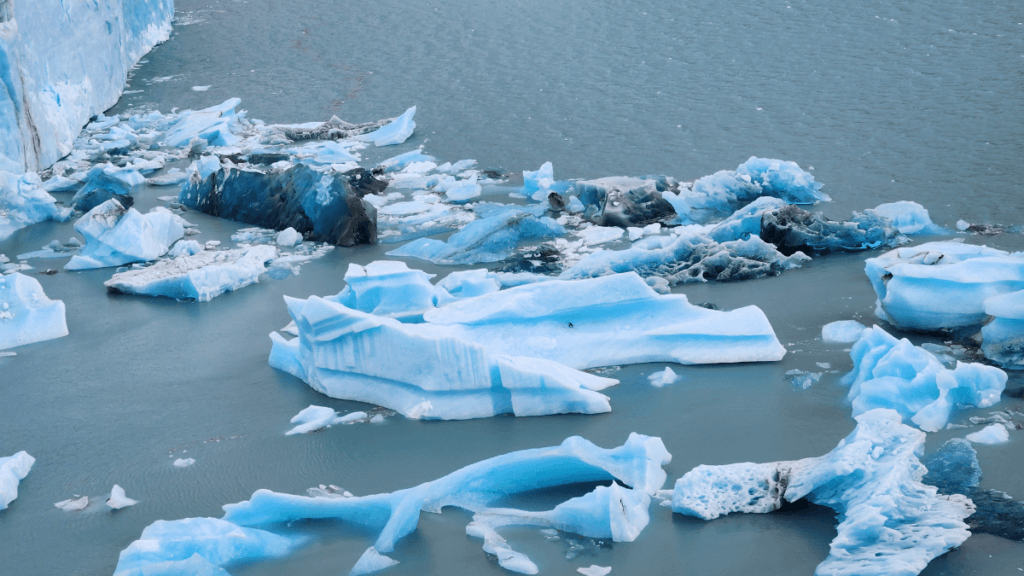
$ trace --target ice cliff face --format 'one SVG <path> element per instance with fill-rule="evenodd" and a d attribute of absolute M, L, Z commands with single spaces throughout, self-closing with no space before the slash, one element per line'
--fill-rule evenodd
<path fill-rule="evenodd" d="M 60 0 L 0 0 L 0 155 L 0 171 L 19 173 L 46 168 L 71 151 L 76 136 L 91 117 L 115 104 L 122 92 L 129 70 L 155 45 L 168 39 L 174 10 L 174 0 L 94 0 L 87 2 Z"/>

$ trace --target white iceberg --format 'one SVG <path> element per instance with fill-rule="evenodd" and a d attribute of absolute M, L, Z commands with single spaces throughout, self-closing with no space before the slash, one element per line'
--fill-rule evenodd
<path fill-rule="evenodd" d="M 860 339 L 863 331 L 866 327 L 862 324 L 856 321 L 850 320 L 832 322 L 822 327 L 822 341 L 830 343 L 854 343 Z"/>
<path fill-rule="evenodd" d="M 194 255 L 182 255 L 174 258 L 161 260 L 150 266 L 117 273 L 104 283 L 110 290 L 122 293 L 153 296 L 162 296 L 183 300 L 206 302 L 226 292 L 236 290 L 257 282 L 260 275 L 267 271 L 266 264 L 279 256 L 275 246 L 258 245 L 247 248 L 220 251 L 212 250 L 201 251 Z"/>
<path fill-rule="evenodd" d="M 135 505 L 135 504 L 139 503 L 135 500 L 127 497 L 123 488 L 116 484 L 112 488 L 110 497 L 106 501 L 107 506 L 116 510 Z"/>
<path fill-rule="evenodd" d="M 657 372 L 647 376 L 652 386 L 659 388 L 677 382 L 680 377 L 669 367 L 667 367 L 662 371 Z"/>
<path fill-rule="evenodd" d="M 196 461 L 192 458 L 179 459 L 174 460 L 173 465 L 176 467 L 182 467 L 180 468 L 192 466 Z"/>
<path fill-rule="evenodd" d="M 64 303 L 59 300 L 49 300 L 38 281 L 31 277 L 16 272 L 8 275 L 0 275 L 0 350 L 61 337 L 68 335 Z"/>
<path fill-rule="evenodd" d="M 987 298 L 983 303 L 985 313 L 993 317 L 993 320 L 982 328 L 982 350 L 985 356 L 1008 369 L 1024 369 L 1024 290 Z"/>
<path fill-rule="evenodd" d="M 0 510 L 4 510 L 17 498 L 20 481 L 27 476 L 35 462 L 34 458 L 23 450 L 11 456 L 0 457 Z"/>
<path fill-rule="evenodd" d="M 363 141 L 373 142 L 376 147 L 400 144 L 404 143 L 412 134 L 415 130 L 416 124 L 413 118 L 416 112 L 416 105 L 405 111 L 402 115 L 396 118 L 386 125 L 372 132 L 355 137 Z"/>
<path fill-rule="evenodd" d="M 795 461 L 761 464 L 745 463 L 720 466 L 701 465 L 684 475 L 676 483 L 671 504 L 675 512 L 708 520 L 734 512 L 763 513 L 777 510 L 785 503 L 803 499 L 835 509 L 840 515 L 837 537 L 832 541 L 830 555 L 815 569 L 818 576 L 912 576 L 922 571 L 930 560 L 963 543 L 970 535 L 965 519 L 976 510 L 971 500 L 961 495 L 940 495 L 936 488 L 920 482 L 927 472 L 921 461 L 926 434 L 901 424 L 901 416 L 893 410 L 877 409 L 857 416 L 857 428 L 826 456 Z"/>
<path fill-rule="evenodd" d="M 184 220 L 166 209 L 158 207 L 143 215 L 133 208 L 126 209 L 115 199 L 111 199 L 97 206 L 82 217 L 75 225 L 75 230 L 85 237 L 86 245 L 80 254 L 73 256 L 64 269 L 77 270 L 118 266 L 130 263 L 152 261 L 167 253 L 172 244 L 184 236 Z"/>
<path fill-rule="evenodd" d="M 326 407 L 311 405 L 294 416 L 290 421 L 295 427 L 286 432 L 286 435 L 304 434 L 332 426 L 336 424 L 349 424 L 368 420 L 368 415 L 361 411 L 353 412 L 340 417 L 333 409 Z"/>
<path fill-rule="evenodd" d="M 276 242 L 279 246 L 286 247 L 293 247 L 302 243 L 302 237 L 293 227 L 289 227 L 277 234 Z"/>
<path fill-rule="evenodd" d="M 979 431 L 967 435 L 966 439 L 971 442 L 985 444 L 998 444 L 1007 442 L 1009 439 L 1009 434 L 1006 427 L 1000 423 L 996 423 L 990 425 Z"/>
<path fill-rule="evenodd" d="M 195 111 L 188 110 L 181 112 L 177 115 L 177 121 L 166 130 L 162 137 L 162 145 L 180 148 L 189 146 L 194 140 L 199 139 L 210 145 L 217 146 L 231 146 L 237 144 L 242 139 L 236 134 L 242 130 L 239 124 L 239 114 L 235 109 L 242 101 L 238 98 L 232 98 L 222 103 L 206 109 Z"/>
<path fill-rule="evenodd" d="M 853 370 L 842 379 L 843 384 L 851 387 L 847 398 L 852 402 L 854 417 L 876 408 L 892 408 L 923 430 L 933 432 L 945 427 L 956 405 L 972 406 L 982 408 L 989 407 L 999 402 L 1008 378 L 1006 373 L 997 368 L 980 364 L 958 362 L 954 370 L 947 369 L 934 354 L 914 345 L 907 339 L 898 340 L 877 326 L 864 330 L 860 339 L 851 349 L 851 356 L 854 362 Z"/>
<path fill-rule="evenodd" d="M 18 230 L 33 224 L 47 220 L 66 221 L 71 215 L 72 209 L 57 206 L 54 198 L 42 188 L 43 184 L 35 173 L 20 175 L 3 171 L 0 165 L 0 241 L 5 240 Z M 0 40 L 0 53 L 2 53 L 2 40 Z M 0 125 L 4 119 L 0 114 Z M 0 148 L 0 159 L 2 159 L 2 148 Z M 4 139 L 0 139 L 1 147 Z"/>
<path fill-rule="evenodd" d="M 983 302 L 991 297 L 1024 290 L 1024 253 L 1009 253 L 991 248 L 957 242 L 931 242 L 908 248 L 899 248 L 865 261 L 865 271 L 877 295 L 876 316 L 900 328 L 930 331 L 962 328 L 982 325 L 988 318 Z"/>
<path fill-rule="evenodd" d="M 577 572 L 586 576 L 606 576 L 611 572 L 612 568 L 610 567 L 604 567 L 596 565 L 592 565 L 589 567 L 581 567 L 577 568 Z"/>
<path fill-rule="evenodd" d="M 908 201 L 898 201 L 898 202 L 882 204 L 872 209 L 865 211 L 891 220 L 900 233 L 908 235 L 928 235 L 949 234 L 948 230 L 934 224 L 931 220 L 928 210 L 916 202 Z"/>
<path fill-rule="evenodd" d="M 73 499 L 68 499 L 54 504 L 54 506 L 62 510 L 70 512 L 73 511 L 81 511 L 88 507 L 89 503 L 89 499 L 86 495 L 81 497 Z"/>

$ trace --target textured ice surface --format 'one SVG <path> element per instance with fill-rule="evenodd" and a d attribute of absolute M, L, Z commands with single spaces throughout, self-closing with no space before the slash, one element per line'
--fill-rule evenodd
<path fill-rule="evenodd" d="M 950 231 L 936 225 L 931 220 L 928 210 L 916 202 L 906 201 L 898 201 L 898 202 L 882 204 L 872 209 L 865 210 L 866 214 L 872 214 L 889 219 L 900 233 L 908 235 L 927 235 L 946 234 Z"/>
<path fill-rule="evenodd" d="M 0 350 L 52 339 L 68 335 L 65 314 L 65 306 L 62 301 L 48 299 L 39 282 L 33 278 L 16 272 L 8 275 L 0 275 Z"/>
<path fill-rule="evenodd" d="M 162 136 L 161 141 L 165 146 L 176 147 L 184 147 L 188 146 L 197 139 L 214 146 L 226 146 L 238 143 L 239 137 L 234 133 L 241 130 L 238 121 L 238 115 L 236 108 L 242 101 L 237 98 L 232 98 L 220 104 L 209 108 L 196 111 L 188 110 L 179 114 L 176 121 L 170 126 Z"/>
<path fill-rule="evenodd" d="M 857 214 L 849 221 L 831 221 L 818 213 L 808 212 L 792 204 L 782 208 L 766 212 L 762 215 L 760 236 L 764 241 L 774 244 L 782 254 L 788 255 L 800 252 L 811 254 L 858 251 L 876 248 L 896 246 L 906 241 L 890 221 L 873 214 Z"/>
<path fill-rule="evenodd" d="M 74 196 L 71 200 L 71 207 L 86 213 L 105 201 L 115 198 L 126 207 L 130 207 L 134 201 L 132 196 L 147 180 L 134 168 L 121 168 L 109 163 L 95 165 L 87 174 L 85 184 Z"/>
<path fill-rule="evenodd" d="M 991 297 L 1024 290 L 1024 253 L 1011 254 L 991 248 L 957 242 L 931 242 L 912 247 L 895 249 L 878 257 L 865 260 L 865 271 L 877 295 L 876 314 L 881 318 L 900 328 L 930 331 L 979 326 L 989 319 L 983 303 Z"/>
<path fill-rule="evenodd" d="M 852 402 L 855 416 L 877 408 L 893 408 L 923 430 L 933 432 L 945 427 L 956 405 L 988 407 L 999 402 L 1007 381 L 1007 374 L 998 368 L 977 364 L 957 362 L 956 368 L 951 370 L 945 367 L 934 354 L 914 345 L 907 339 L 898 340 L 878 326 L 864 330 L 860 339 L 852 347 L 853 370 L 843 378 L 842 383 L 851 387 L 847 398 Z"/>
<path fill-rule="evenodd" d="M 89 119 L 115 104 L 121 95 L 129 71 L 153 46 L 169 38 L 174 0 L 154 0 L 127 2 L 69 2 L 62 0 L 20 0 L 14 3 L 3 2 L 13 19 L 0 23 L 0 170 L 14 172 L 37 171 L 47 167 L 70 152 L 76 136 Z"/>
<path fill-rule="evenodd" d="M 29 225 L 48 220 L 66 221 L 72 214 L 71 208 L 58 207 L 54 198 L 42 188 L 42 182 L 34 172 L 21 175 L 4 172 L 0 165 L 0 241 L 6 240 L 16 231 Z M 0 40 L 0 53 L 2 53 L 2 40 Z M 3 138 L 0 138 L 0 147 L 3 143 Z M 3 121 L 0 114 L 0 125 Z"/>
<path fill-rule="evenodd" d="M 857 321 L 849 320 L 844 321 L 838 321 L 827 324 L 822 328 L 822 339 L 824 342 L 837 343 L 852 343 L 858 341 L 866 327 Z"/>
<path fill-rule="evenodd" d="M 434 286 L 429 281 L 433 276 L 422 271 L 409 269 L 405 262 L 393 261 L 375 261 L 365 266 L 350 263 L 344 278 L 348 285 L 338 294 L 327 299 L 357 310 L 382 316 L 397 317 L 418 316 L 437 306 L 440 301 L 449 297 L 445 291 Z"/>
<path fill-rule="evenodd" d="M 357 138 L 364 141 L 373 142 L 375 146 L 383 146 L 401 144 L 405 142 L 412 134 L 416 126 L 416 124 L 413 118 L 416 112 L 416 105 L 407 110 L 400 116 L 396 118 L 386 125 L 372 132 L 358 136 Z"/>
<path fill-rule="evenodd" d="M 987 298 L 983 303 L 985 313 L 993 317 L 993 320 L 982 328 L 983 339 L 981 348 L 985 356 L 1008 369 L 1024 369 L 1024 290 Z"/>
<path fill-rule="evenodd" d="M 18 497 L 18 487 L 21 481 L 27 476 L 35 462 L 34 458 L 23 450 L 11 456 L 0 457 L 0 510 L 4 510 Z"/>
<path fill-rule="evenodd" d="M 649 225 L 656 222 L 665 222 L 675 219 L 677 215 L 673 205 L 663 198 L 662 194 L 667 190 L 667 179 L 618 177 L 608 177 L 595 180 L 581 181 L 573 183 L 573 191 L 584 207 L 584 218 L 600 226 L 614 226 L 623 228 Z"/>
<path fill-rule="evenodd" d="M 110 497 L 106 501 L 106 505 L 111 508 L 116 510 L 135 505 L 138 501 L 127 497 L 123 488 L 116 484 L 112 488 Z"/>
<path fill-rule="evenodd" d="M 963 543 L 971 535 L 964 520 L 976 510 L 970 499 L 960 495 L 941 496 L 934 487 L 921 483 L 927 469 L 920 462 L 926 434 L 902 424 L 900 415 L 892 410 L 876 409 L 858 416 L 856 429 L 826 456 L 795 461 L 760 464 L 745 463 L 720 466 L 699 465 L 676 482 L 671 506 L 675 512 L 708 520 L 734 512 L 763 513 L 778 509 L 784 501 L 793 502 L 803 499 L 834 508 L 840 515 L 837 537 L 832 541 L 830 556 L 815 570 L 817 575 L 908 576 L 918 574 L 930 560 Z"/>
<path fill-rule="evenodd" d="M 667 367 L 662 371 L 649 375 L 649 380 L 652 386 L 660 388 L 666 385 L 675 383 L 680 378 L 670 367 Z"/>
<path fill-rule="evenodd" d="M 362 555 L 350 571 L 349 576 L 362 576 L 380 571 L 398 564 L 399 562 L 386 556 L 380 554 L 375 548 L 371 546 Z"/>
<path fill-rule="evenodd" d="M 974 443 L 987 444 L 998 444 L 1007 442 L 1010 438 L 1006 427 L 1002 424 L 997 423 L 990 425 L 979 431 L 967 435 L 966 439 Z"/>
<path fill-rule="evenodd" d="M 169 259 L 161 260 L 150 266 L 117 273 L 109 280 L 104 283 L 110 290 L 130 294 L 167 297 L 183 300 L 206 302 L 228 291 L 233 291 L 257 282 L 260 275 L 267 271 L 266 263 L 277 257 L 278 251 L 275 246 L 260 245 L 247 248 L 219 251 L 213 250 L 201 251 L 194 255 L 183 255 Z"/>
<path fill-rule="evenodd" d="M 154 260 L 167 253 L 171 245 L 184 236 L 184 222 L 181 218 L 164 208 L 158 207 L 143 215 L 133 208 L 125 209 L 117 200 L 111 199 L 97 206 L 80 218 L 74 229 L 85 237 L 86 243 L 80 254 L 73 256 L 64 268 L 70 270 L 77 270 L 118 266 L 135 262 L 144 262 Z"/>

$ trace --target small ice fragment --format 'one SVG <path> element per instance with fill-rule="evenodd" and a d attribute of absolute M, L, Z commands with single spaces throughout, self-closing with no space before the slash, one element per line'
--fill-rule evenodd
<path fill-rule="evenodd" d="M 207 86 L 192 86 L 192 91 L 199 92 L 204 92 L 208 90 L 212 87 L 209 85 L 205 85 Z"/>
<path fill-rule="evenodd" d="M 362 555 L 350 572 L 350 576 L 360 576 L 373 573 L 394 566 L 400 562 L 381 554 L 371 545 Z"/>
<path fill-rule="evenodd" d="M 131 498 L 127 498 L 124 489 L 115 484 L 111 491 L 111 496 L 107 499 L 106 504 L 111 508 L 116 510 L 135 505 L 137 501 Z"/>
<path fill-rule="evenodd" d="M 662 387 L 666 385 L 675 383 L 680 378 L 670 367 L 666 367 L 665 370 L 650 375 L 649 378 L 651 385 L 658 388 Z"/>
<path fill-rule="evenodd" d="M 610 567 L 605 567 L 594 565 L 589 566 L 591 567 L 583 567 L 577 568 L 577 572 L 586 576 L 605 576 L 611 572 L 612 568 Z"/>
<path fill-rule="evenodd" d="M 286 432 L 286 435 L 303 434 L 329 427 L 339 421 L 338 415 L 333 409 L 326 407 L 311 405 L 301 411 L 292 418 L 290 422 L 298 425 Z"/>
<path fill-rule="evenodd" d="M 89 500 L 87 496 L 76 499 L 68 499 L 54 504 L 56 507 L 65 511 L 79 511 L 84 509 L 89 505 Z"/>
<path fill-rule="evenodd" d="M 1004 425 L 996 423 L 992 424 L 977 432 L 967 435 L 966 439 L 974 443 L 987 444 L 999 444 L 1009 441 L 1009 436 L 1008 431 Z"/>
<path fill-rule="evenodd" d="M 961 219 L 957 221 L 956 226 L 959 231 L 965 231 L 970 227 L 970 223 L 967 222 Z"/>
<path fill-rule="evenodd" d="M 556 529 L 552 529 L 548 528 L 549 529 L 543 529 L 539 532 L 547 536 L 556 536 L 558 535 L 558 531 Z"/>
<path fill-rule="evenodd" d="M 831 369 L 831 367 L 830 363 L 824 362 L 816 362 L 816 365 L 821 368 L 827 370 Z"/>
<path fill-rule="evenodd" d="M 369 417 L 365 412 L 357 411 L 338 418 L 336 420 L 337 423 L 344 424 L 349 424 L 365 420 Z"/>
<path fill-rule="evenodd" d="M 827 324 L 822 328 L 822 338 L 824 342 L 841 343 L 853 343 L 860 339 L 862 333 L 865 328 L 864 324 L 851 320 L 838 321 Z"/>
<path fill-rule="evenodd" d="M 290 247 L 298 245 L 302 243 L 302 235 L 293 228 L 289 227 L 277 234 L 276 242 L 279 246 Z"/>
<path fill-rule="evenodd" d="M 187 467 L 192 466 L 196 461 L 192 458 L 187 458 L 185 459 L 176 459 L 173 464 L 174 466 L 179 467 Z"/>
<path fill-rule="evenodd" d="M 807 372 L 802 370 L 794 369 L 786 372 L 785 375 L 787 379 L 791 379 L 794 386 L 799 389 L 805 390 L 812 386 L 820 380 L 822 373 L 817 373 Z"/>
<path fill-rule="evenodd" d="M 382 414 L 376 414 L 370 419 L 370 423 L 377 424 L 384 422 L 385 418 Z"/>

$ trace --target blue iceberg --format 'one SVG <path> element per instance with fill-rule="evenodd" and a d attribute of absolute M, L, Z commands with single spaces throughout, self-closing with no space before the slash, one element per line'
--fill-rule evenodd
<path fill-rule="evenodd" d="M 6 240 L 16 231 L 27 226 L 47 220 L 66 221 L 71 217 L 72 209 L 58 206 L 55 199 L 42 188 L 42 182 L 34 172 L 21 175 L 0 171 L 0 241 Z"/>
<path fill-rule="evenodd" d="M 411 136 L 414 131 L 416 124 L 413 118 L 416 112 L 416 105 L 407 110 L 400 116 L 396 118 L 386 125 L 372 132 L 355 137 L 363 141 L 373 142 L 375 146 L 381 147 L 382 146 L 402 144 Z"/>
<path fill-rule="evenodd" d="M 64 303 L 59 300 L 49 300 L 38 281 L 31 277 L 16 272 L 8 275 L 0 275 L 0 350 L 57 338 L 68 335 Z"/>
<path fill-rule="evenodd" d="M 131 263 L 152 261 L 167 253 L 171 245 L 184 236 L 184 220 L 166 209 L 158 207 L 143 215 L 133 208 L 126 209 L 115 199 L 111 199 L 97 206 L 75 223 L 75 230 L 84 236 L 86 243 L 80 254 L 73 256 L 64 268 L 68 270 L 78 270 L 118 266 Z"/>
<path fill-rule="evenodd" d="M 891 203 L 886 203 L 865 211 L 866 214 L 872 214 L 890 220 L 900 233 L 907 235 L 929 235 L 948 234 L 950 231 L 933 223 L 927 209 L 915 202 L 909 201 L 899 201 Z"/>
<path fill-rule="evenodd" d="M 85 184 L 75 195 L 71 200 L 71 206 L 75 209 L 86 213 L 107 200 L 116 199 L 126 208 L 131 207 L 134 201 L 133 194 L 146 182 L 146 178 L 133 168 L 121 168 L 108 163 L 94 166 L 87 174 Z"/>

